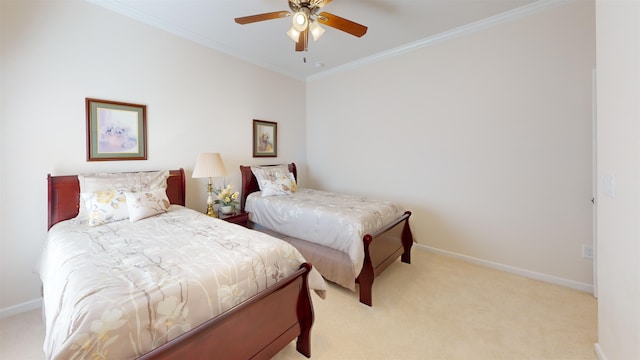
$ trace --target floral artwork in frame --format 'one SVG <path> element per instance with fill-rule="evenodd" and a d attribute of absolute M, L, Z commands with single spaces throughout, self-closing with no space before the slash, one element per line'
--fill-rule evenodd
<path fill-rule="evenodd" d="M 87 134 L 87 161 L 130 160 L 147 160 L 146 114 L 146 105 L 128 103 L 86 98 Z"/>
<path fill-rule="evenodd" d="M 273 122 L 253 119 L 253 157 L 277 157 L 277 123 Z"/>

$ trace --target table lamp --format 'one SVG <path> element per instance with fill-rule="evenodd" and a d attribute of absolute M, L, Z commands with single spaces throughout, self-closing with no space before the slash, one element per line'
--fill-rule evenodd
<path fill-rule="evenodd" d="M 214 211 L 213 206 L 214 202 L 213 197 L 212 178 L 222 176 L 226 176 L 227 172 L 221 156 L 219 153 L 200 153 L 197 157 L 192 176 L 192 178 L 208 178 L 208 186 L 207 191 L 208 193 L 206 214 L 212 217 L 218 217 Z"/>

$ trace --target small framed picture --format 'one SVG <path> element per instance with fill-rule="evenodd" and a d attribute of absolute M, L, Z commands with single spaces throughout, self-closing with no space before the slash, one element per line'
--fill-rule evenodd
<path fill-rule="evenodd" d="M 277 123 L 273 122 L 253 119 L 253 157 L 277 157 Z"/>
<path fill-rule="evenodd" d="M 87 98 L 86 99 L 87 133 L 87 161 L 142 160 L 147 160 L 146 111 L 146 105 L 135 104 Z"/>

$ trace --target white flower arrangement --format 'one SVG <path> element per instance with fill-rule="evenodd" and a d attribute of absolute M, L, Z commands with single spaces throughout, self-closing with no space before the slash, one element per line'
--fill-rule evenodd
<path fill-rule="evenodd" d="M 213 202 L 222 206 L 231 206 L 236 207 L 238 203 L 239 192 L 233 192 L 230 184 L 225 187 L 221 189 L 217 189 L 216 191 L 217 199 Z"/>

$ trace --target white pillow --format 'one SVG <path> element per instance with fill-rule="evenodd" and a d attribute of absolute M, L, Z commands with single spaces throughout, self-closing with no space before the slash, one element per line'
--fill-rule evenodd
<path fill-rule="evenodd" d="M 167 179 L 169 176 L 169 170 L 153 171 L 122 173 L 108 173 L 82 174 L 78 175 L 81 197 L 78 218 L 83 219 L 89 218 L 87 208 L 82 205 L 87 203 L 82 199 L 82 194 L 90 194 L 99 191 L 115 189 L 123 189 L 129 191 L 136 192 L 143 191 L 166 190 L 167 186 Z"/>
<path fill-rule="evenodd" d="M 131 191 L 138 192 L 151 192 L 157 190 L 162 190 L 166 191 L 167 187 L 167 178 L 169 177 L 169 173 L 168 169 L 163 171 L 150 171 L 134 173 L 136 177 L 135 184 L 136 188 Z"/>
<path fill-rule="evenodd" d="M 88 203 L 95 192 L 113 189 L 127 189 L 131 186 L 126 179 L 119 174 L 111 174 L 107 173 L 99 174 L 82 174 L 78 175 L 78 179 L 80 188 L 80 200 L 79 213 L 77 218 L 82 219 L 89 219 L 89 203 Z"/>
<path fill-rule="evenodd" d="M 88 212 L 88 224 L 91 226 L 95 226 L 126 219 L 130 216 L 127 208 L 125 190 L 121 189 L 114 189 L 110 190 L 105 190 L 81 194 Z"/>
<path fill-rule="evenodd" d="M 133 222 L 165 212 L 169 209 L 170 203 L 165 190 L 154 190 L 156 191 L 144 192 L 125 192 L 130 221 Z"/>
<path fill-rule="evenodd" d="M 288 172 L 289 173 L 277 173 L 275 180 L 262 180 L 260 188 L 261 188 L 262 195 L 263 197 L 272 196 L 276 196 L 289 195 L 297 190 L 297 185 L 294 177 L 292 173 Z"/>
<path fill-rule="evenodd" d="M 272 196 L 274 191 L 276 192 L 281 192 L 283 191 L 288 194 L 296 191 L 295 178 L 288 168 L 288 165 L 277 165 L 279 166 L 250 167 L 256 179 L 261 192 L 267 190 L 267 195 L 263 194 L 263 196 Z M 284 188 L 288 188 L 288 190 L 282 189 L 284 184 Z"/>
<path fill-rule="evenodd" d="M 260 187 L 263 180 L 272 180 L 280 173 L 289 173 L 288 165 L 278 165 L 276 166 L 252 166 L 251 169 L 252 172 L 256 178 Z"/>

